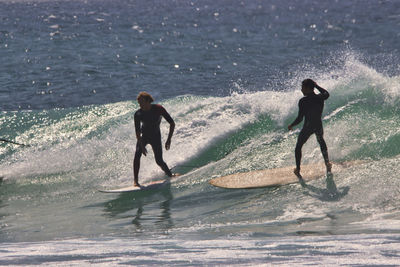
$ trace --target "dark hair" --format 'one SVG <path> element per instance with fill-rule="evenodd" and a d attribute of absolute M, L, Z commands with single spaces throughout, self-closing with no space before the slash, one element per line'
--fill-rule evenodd
<path fill-rule="evenodd" d="M 302 81 L 302 86 L 312 89 L 314 89 L 315 86 L 315 82 L 312 80 L 310 79 L 306 79 Z"/>
<path fill-rule="evenodd" d="M 137 97 L 137 101 L 138 100 L 141 98 L 145 99 L 146 101 L 151 103 L 152 102 L 154 101 L 153 97 L 148 93 L 144 91 L 142 92 L 140 92 Z"/>

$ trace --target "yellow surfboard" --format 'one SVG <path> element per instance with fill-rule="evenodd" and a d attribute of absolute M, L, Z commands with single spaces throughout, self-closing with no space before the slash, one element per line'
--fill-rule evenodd
<path fill-rule="evenodd" d="M 217 187 L 235 189 L 244 189 L 277 186 L 285 185 L 299 182 L 299 178 L 293 173 L 295 167 L 293 166 L 279 168 L 260 170 L 233 174 L 216 178 L 209 181 L 210 184 Z M 304 181 L 314 180 L 323 177 L 326 173 L 326 168 L 324 163 L 318 163 L 314 164 L 301 165 L 301 174 Z M 332 165 L 332 173 L 337 173 L 352 166 L 364 163 L 364 161 L 348 161 L 339 163 L 333 162 Z"/>

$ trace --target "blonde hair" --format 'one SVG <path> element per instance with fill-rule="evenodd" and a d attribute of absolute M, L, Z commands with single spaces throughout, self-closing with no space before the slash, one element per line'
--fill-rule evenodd
<path fill-rule="evenodd" d="M 154 101 L 153 97 L 148 93 L 144 91 L 143 91 L 139 93 L 137 97 L 137 101 L 138 100 L 141 98 L 142 98 L 151 103 L 152 102 Z"/>

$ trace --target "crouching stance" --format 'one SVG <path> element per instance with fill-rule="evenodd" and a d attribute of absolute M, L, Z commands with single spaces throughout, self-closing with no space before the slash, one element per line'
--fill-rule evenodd
<path fill-rule="evenodd" d="M 320 146 L 327 170 L 327 172 L 330 172 L 332 166 L 329 160 L 327 147 L 323 135 L 323 129 L 321 116 L 324 106 L 324 101 L 329 98 L 329 93 L 310 79 L 307 79 L 302 82 L 302 92 L 304 97 L 299 100 L 299 112 L 297 117 L 294 122 L 289 125 L 287 129 L 291 130 L 294 126 L 298 124 L 305 118 L 304 124 L 298 138 L 295 150 L 296 166 L 294 173 L 301 179 L 300 170 L 302 151 L 302 147 L 311 135 L 315 134 L 318 142 Z M 319 94 L 314 94 L 314 87 L 321 93 Z"/>
<path fill-rule="evenodd" d="M 138 177 L 140 166 L 140 161 L 142 154 L 146 156 L 147 154 L 146 145 L 150 144 L 153 150 L 156 162 L 161 168 L 167 176 L 171 177 L 172 173 L 163 159 L 162 154 L 162 147 L 160 125 L 162 117 L 170 124 L 169 133 L 165 146 L 166 150 L 169 150 L 173 133 L 174 132 L 175 124 L 168 112 L 161 105 L 155 104 L 151 104 L 154 100 L 152 96 L 146 92 L 140 92 L 137 98 L 137 100 L 141 108 L 135 112 L 134 118 L 136 135 L 137 139 L 136 150 L 133 164 L 134 174 L 134 186 L 139 186 Z"/>

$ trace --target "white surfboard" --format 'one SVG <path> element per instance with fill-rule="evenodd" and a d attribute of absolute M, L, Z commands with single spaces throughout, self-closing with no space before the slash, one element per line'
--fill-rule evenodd
<path fill-rule="evenodd" d="M 223 188 L 238 189 L 258 188 L 284 185 L 299 182 L 298 177 L 293 172 L 294 166 L 271 169 L 259 170 L 241 173 L 237 173 L 212 179 L 208 182 L 214 186 Z M 324 177 L 326 173 L 326 168 L 324 163 L 317 163 L 315 164 L 301 165 L 301 174 L 304 181 L 309 181 Z M 337 163 L 333 162 L 332 169 L 332 173 L 336 173 L 341 171 L 346 168 L 363 163 L 365 161 L 346 161 L 348 162 Z"/>
<path fill-rule="evenodd" d="M 139 187 L 135 186 L 131 186 L 115 189 L 109 189 L 99 190 L 100 192 L 107 193 L 121 193 L 138 191 L 142 191 L 147 190 L 156 189 L 160 187 L 164 186 L 170 183 L 170 181 L 166 180 L 162 180 L 158 181 L 154 181 L 150 183 L 142 185 Z"/>
<path fill-rule="evenodd" d="M 101 189 L 98 191 L 105 193 L 122 193 L 139 191 L 152 190 L 160 188 L 169 184 L 171 179 L 172 178 L 168 178 L 164 180 L 153 181 L 149 183 L 143 184 L 139 187 L 135 186 L 130 186 L 121 188 L 113 189 Z M 173 177 L 177 177 L 181 174 L 173 174 Z"/>

